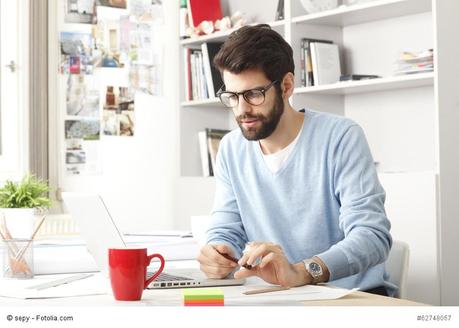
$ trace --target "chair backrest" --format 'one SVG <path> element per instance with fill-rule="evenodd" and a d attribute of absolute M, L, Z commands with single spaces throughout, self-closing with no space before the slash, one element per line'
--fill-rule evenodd
<path fill-rule="evenodd" d="M 389 275 L 389 281 L 394 284 L 399 288 L 398 292 L 395 295 L 395 297 L 400 298 L 406 298 L 406 279 L 408 270 L 409 262 L 409 247 L 407 243 L 400 241 L 396 241 L 394 240 L 388 257 L 385 263 L 386 270 Z"/>

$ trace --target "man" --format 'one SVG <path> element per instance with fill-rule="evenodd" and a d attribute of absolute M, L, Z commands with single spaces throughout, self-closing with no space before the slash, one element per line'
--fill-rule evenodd
<path fill-rule="evenodd" d="M 218 94 L 223 104 L 232 110 L 240 129 L 231 132 L 222 140 L 217 158 L 215 174 L 217 186 L 211 226 L 208 231 L 207 245 L 202 248 L 198 259 L 202 271 L 210 278 L 224 278 L 241 266 L 233 277 L 240 278 L 256 275 L 270 283 L 286 286 L 298 286 L 323 282 L 346 288 L 358 287 L 363 290 L 385 295 L 393 293 L 395 287 L 386 282 L 384 264 L 391 246 L 390 224 L 384 210 L 385 193 L 379 183 L 371 154 L 362 129 L 351 120 L 341 117 L 307 110 L 303 113 L 292 108 L 288 100 L 294 89 L 294 72 L 293 51 L 287 42 L 267 25 L 240 28 L 230 35 L 213 61 L 222 74 L 224 85 Z M 238 264 L 230 260 L 228 256 L 239 259 Z M 249 248 L 244 251 L 247 242 L 251 242 Z"/>

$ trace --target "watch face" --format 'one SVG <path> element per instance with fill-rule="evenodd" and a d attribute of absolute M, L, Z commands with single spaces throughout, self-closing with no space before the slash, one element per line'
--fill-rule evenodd
<path fill-rule="evenodd" d="M 319 264 L 314 262 L 310 262 L 309 264 L 309 268 L 311 272 L 318 273 L 322 272 L 321 271 L 321 268 Z"/>

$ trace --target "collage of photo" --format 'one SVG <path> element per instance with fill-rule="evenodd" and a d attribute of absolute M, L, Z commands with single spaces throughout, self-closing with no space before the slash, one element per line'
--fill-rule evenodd
<path fill-rule="evenodd" d="M 162 91 L 160 74 L 161 74 L 162 49 L 155 37 L 155 27 L 163 23 L 162 0 L 76 0 L 65 0 L 64 13 L 64 30 L 60 32 L 60 58 L 59 73 L 65 76 L 65 95 L 66 105 L 65 136 L 66 140 L 65 159 L 68 174 L 95 173 L 90 171 L 88 163 L 95 163 L 95 158 L 99 158 L 97 151 L 101 136 L 126 137 L 133 137 L 135 132 L 135 93 L 140 92 L 155 96 L 160 95 Z M 126 84 L 108 85 L 100 81 L 106 81 L 102 74 L 109 74 L 102 69 L 118 69 L 126 78 Z M 75 29 L 73 24 L 86 24 L 87 28 Z M 88 152 L 88 148 L 92 148 L 92 152 Z"/>

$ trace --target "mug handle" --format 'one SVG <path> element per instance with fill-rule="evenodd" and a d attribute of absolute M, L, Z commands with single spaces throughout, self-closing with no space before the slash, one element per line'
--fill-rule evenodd
<path fill-rule="evenodd" d="M 145 290 L 151 282 L 156 279 L 163 270 L 165 265 L 165 261 L 162 255 L 160 254 L 153 254 L 147 256 L 147 266 L 150 264 L 152 259 L 155 258 L 155 257 L 159 259 L 161 263 L 160 267 L 158 270 L 152 277 L 145 281 L 144 288 Z"/>

